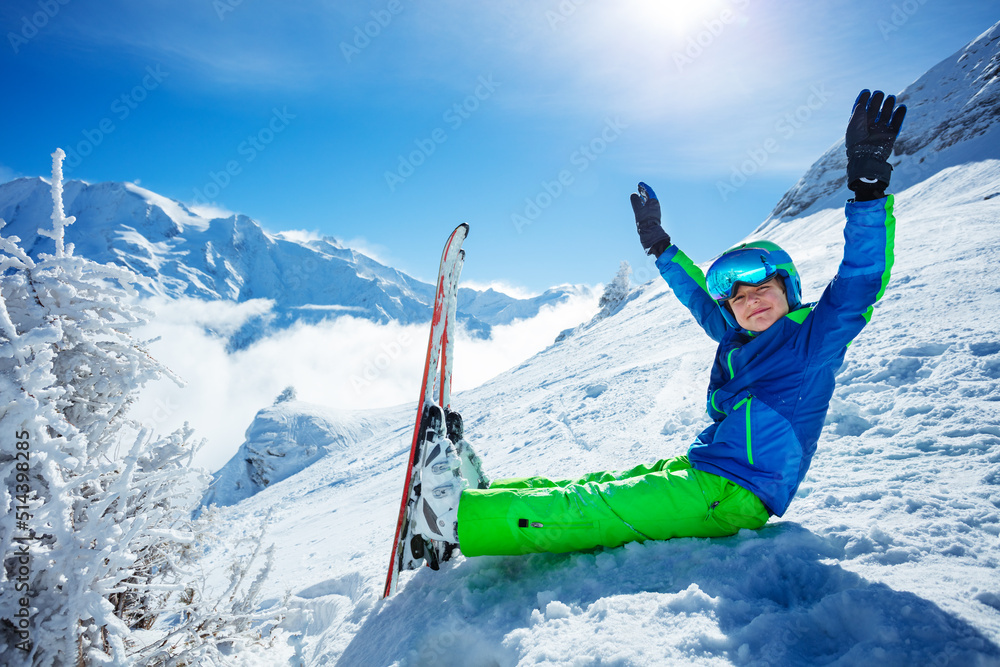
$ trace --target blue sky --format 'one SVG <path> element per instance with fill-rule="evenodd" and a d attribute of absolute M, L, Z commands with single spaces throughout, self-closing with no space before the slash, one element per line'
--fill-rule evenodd
<path fill-rule="evenodd" d="M 7 0 L 0 8 L 4 36 L 0 59 L 7 96 L 0 108 L 0 180 L 49 174 L 52 150 L 67 150 L 67 176 L 92 181 L 134 181 L 165 196 L 251 215 L 272 232 L 293 229 L 335 236 L 418 278 L 432 278 L 443 237 L 460 221 L 472 226 L 464 279 L 481 285 L 499 283 L 536 293 L 554 284 L 607 282 L 625 258 L 649 281 L 650 265 L 639 249 L 628 199 L 638 179 L 653 184 L 664 203 L 666 227 L 680 247 L 702 262 L 749 233 L 816 158 L 841 137 L 853 98 L 863 86 L 897 92 L 1000 19 L 998 2 L 921 0 L 770 3 L 748 0 L 681 2 L 572 0 L 416 3 L 409 0 L 266 2 L 262 0 L 155 0 L 151 1 Z M 739 187 L 719 188 L 755 156 L 759 164 Z"/>

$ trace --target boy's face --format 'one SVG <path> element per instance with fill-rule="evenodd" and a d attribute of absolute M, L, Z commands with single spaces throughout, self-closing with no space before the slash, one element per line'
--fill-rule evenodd
<path fill-rule="evenodd" d="M 737 321 L 744 329 L 757 333 L 763 332 L 789 312 L 788 305 L 783 283 L 776 276 L 756 286 L 742 285 L 738 288 L 736 295 L 729 299 L 728 303 Z"/>

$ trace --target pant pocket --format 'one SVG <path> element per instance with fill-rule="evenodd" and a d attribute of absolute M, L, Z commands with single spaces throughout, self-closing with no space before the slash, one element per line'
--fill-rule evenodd
<path fill-rule="evenodd" d="M 763 526 L 769 518 L 769 513 L 761 500 L 750 491 L 731 481 L 726 480 L 721 496 L 714 508 L 713 514 L 716 519 L 738 527 L 755 530 Z"/>

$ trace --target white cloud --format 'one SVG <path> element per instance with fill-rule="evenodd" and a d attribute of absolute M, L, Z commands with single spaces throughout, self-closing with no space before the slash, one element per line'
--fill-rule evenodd
<path fill-rule="evenodd" d="M 322 241 L 325 236 L 316 230 L 284 230 L 273 234 L 274 236 L 283 238 L 290 241 L 302 244 L 307 244 L 316 241 Z"/>
<path fill-rule="evenodd" d="M 401 263 L 392 258 L 390 249 L 385 246 L 377 244 L 373 244 L 362 237 L 355 237 L 349 240 L 343 241 L 338 240 L 340 244 L 363 254 L 381 264 L 389 267 L 399 266 Z"/>
<path fill-rule="evenodd" d="M 362 307 L 347 306 L 331 304 L 308 304 L 301 306 L 297 306 L 292 309 L 301 310 L 326 311 L 349 312 L 362 312 L 366 309 Z"/>
<path fill-rule="evenodd" d="M 494 327 L 490 340 L 475 339 L 461 334 L 456 342 L 453 384 L 455 391 L 470 389 L 515 366 L 552 344 L 559 333 L 588 320 L 597 313 L 598 294 L 572 296 L 561 304 L 542 308 L 537 316 L 507 325 Z"/>
<path fill-rule="evenodd" d="M 185 202 L 185 206 L 192 212 L 208 220 L 220 218 L 225 219 L 238 214 L 221 205 L 214 202 L 210 203 L 195 203 Z"/>
<path fill-rule="evenodd" d="M 210 329 L 226 336 L 230 336 L 252 318 L 265 315 L 273 309 L 274 301 L 267 299 L 254 299 L 239 303 L 224 301 L 204 301 L 192 298 L 172 299 L 160 297 L 149 297 L 140 302 L 142 306 L 156 313 L 156 324 L 166 327 L 191 326 Z"/>
<path fill-rule="evenodd" d="M 172 303 L 148 301 L 145 305 L 155 307 L 158 313 L 140 334 L 141 338 L 160 338 L 150 345 L 151 354 L 187 382 L 183 389 L 164 379 L 146 388 L 132 416 L 163 434 L 189 421 L 198 436 L 209 440 L 196 462 L 216 471 L 234 454 L 257 411 L 271 404 L 285 386 L 294 385 L 300 400 L 343 409 L 383 408 L 416 401 L 425 355 L 427 325 L 378 324 L 346 315 L 317 325 L 295 325 L 232 355 L 225 352 L 225 340 L 205 333 L 205 326 L 221 331 L 235 331 L 248 317 L 268 312 L 268 302 L 235 303 L 182 301 Z M 557 306 L 544 309 L 537 317 L 494 329 L 493 339 L 482 341 L 460 332 L 455 351 L 454 390 L 469 389 L 517 364 L 551 344 L 558 333 L 591 317 L 596 310 L 596 298 L 577 297 Z"/>
<path fill-rule="evenodd" d="M 464 280 L 460 282 L 460 287 L 483 291 L 490 289 L 518 299 L 528 299 L 539 295 L 539 293 L 517 285 L 500 280 L 495 280 L 487 282 L 470 281 Z"/>

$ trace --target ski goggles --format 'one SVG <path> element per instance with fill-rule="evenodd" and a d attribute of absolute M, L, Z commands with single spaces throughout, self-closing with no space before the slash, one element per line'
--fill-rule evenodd
<path fill-rule="evenodd" d="M 770 251 L 760 248 L 747 247 L 729 252 L 717 259 L 711 266 L 706 277 L 706 286 L 712 298 L 718 301 L 724 301 L 734 296 L 739 286 L 744 284 L 753 286 L 758 285 L 777 275 L 778 271 L 777 266 L 782 259 L 789 262 L 789 258 L 773 257 Z"/>

